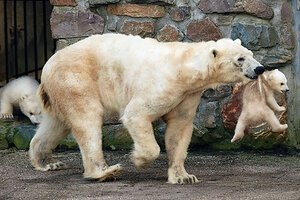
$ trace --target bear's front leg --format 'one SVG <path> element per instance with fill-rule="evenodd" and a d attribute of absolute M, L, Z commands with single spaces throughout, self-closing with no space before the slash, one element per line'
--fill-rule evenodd
<path fill-rule="evenodd" d="M 190 184 L 197 183 L 198 179 L 193 175 L 187 173 L 184 167 L 184 162 L 186 158 L 187 154 L 187 150 L 190 142 L 193 130 L 193 122 L 197 107 L 199 103 L 202 92 L 189 96 L 168 114 L 164 116 L 164 119 L 167 123 L 167 127 L 165 135 L 165 143 L 169 161 L 168 178 L 168 183 L 175 184 Z"/>
<path fill-rule="evenodd" d="M 1 111 L 0 115 L 0 119 L 11 119 L 15 118 L 13 116 L 13 107 L 11 103 L 10 104 L 9 100 L 3 97 L 0 102 L 1 103 L 0 110 Z"/>
<path fill-rule="evenodd" d="M 124 115 L 122 117 L 122 121 L 125 126 L 128 130 L 130 135 L 134 142 L 134 149 L 132 153 L 131 158 L 132 162 L 139 168 L 146 168 L 159 156 L 160 152 L 160 148 L 155 139 L 152 125 L 152 121 L 146 115 L 139 106 L 136 107 L 134 103 L 127 105 Z"/>
<path fill-rule="evenodd" d="M 90 117 L 85 116 L 79 121 L 76 120 L 72 122 L 78 122 L 73 124 L 72 125 L 72 132 L 79 146 L 81 151 L 84 168 L 84 178 L 89 179 L 95 179 L 100 181 L 104 181 L 108 178 L 112 178 L 116 179 L 119 175 L 122 170 L 121 164 L 117 164 L 112 166 L 108 166 L 105 161 L 103 154 L 102 147 L 102 132 L 101 128 L 102 124 L 102 120 L 98 118 L 99 119 L 89 116 Z"/>
<path fill-rule="evenodd" d="M 67 116 L 69 122 L 70 120 L 72 133 L 78 144 L 81 152 L 83 162 L 84 170 L 84 178 L 89 179 L 93 179 L 97 180 L 102 181 L 108 178 L 117 178 L 122 170 L 121 164 L 117 164 L 112 166 L 108 166 L 105 161 L 102 149 L 102 135 L 103 113 L 103 107 L 99 99 L 95 98 L 91 98 L 91 96 L 97 97 L 93 92 L 97 91 L 96 88 L 90 87 L 87 89 L 85 89 L 87 95 L 83 95 L 72 99 L 68 99 L 69 104 L 72 104 L 68 108 L 68 112 Z"/>
<path fill-rule="evenodd" d="M 267 102 L 270 108 L 273 110 L 279 112 L 284 111 L 287 109 L 283 106 L 279 106 L 275 99 L 273 95 L 271 95 L 267 97 Z"/>

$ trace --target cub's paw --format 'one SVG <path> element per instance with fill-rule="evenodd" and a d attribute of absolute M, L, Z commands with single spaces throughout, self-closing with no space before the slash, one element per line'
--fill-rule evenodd
<path fill-rule="evenodd" d="M 11 113 L 1 113 L 0 115 L 0 119 L 5 120 L 13 120 L 14 118 L 13 114 Z"/>
<path fill-rule="evenodd" d="M 41 171 L 52 171 L 65 169 L 67 168 L 66 164 L 63 163 L 59 161 L 58 162 L 46 164 L 44 167 L 38 166 L 34 169 Z"/>
<path fill-rule="evenodd" d="M 283 124 L 282 126 L 283 130 L 285 130 L 289 127 L 288 126 L 287 124 Z"/>
<path fill-rule="evenodd" d="M 285 111 L 287 109 L 283 106 L 280 106 L 278 110 L 280 112 Z"/>
<path fill-rule="evenodd" d="M 192 184 L 197 183 L 199 182 L 197 178 L 195 177 L 197 176 L 192 175 L 188 175 L 186 176 L 178 176 L 171 179 L 173 180 L 170 180 L 169 178 L 168 183 L 173 184 Z"/>
<path fill-rule="evenodd" d="M 272 131 L 277 132 L 281 132 L 285 131 L 288 127 L 288 125 L 287 124 L 283 124 L 283 125 L 278 126 L 280 127 L 272 128 Z"/>

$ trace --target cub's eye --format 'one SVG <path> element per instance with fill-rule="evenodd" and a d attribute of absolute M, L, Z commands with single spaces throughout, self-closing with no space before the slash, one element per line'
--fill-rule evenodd
<path fill-rule="evenodd" d="M 33 113 L 31 112 L 28 114 L 33 115 Z"/>
<path fill-rule="evenodd" d="M 243 62 L 245 59 L 242 57 L 238 58 L 239 63 L 240 62 Z"/>
<path fill-rule="evenodd" d="M 283 84 L 285 83 L 281 83 L 281 86 L 285 85 Z"/>

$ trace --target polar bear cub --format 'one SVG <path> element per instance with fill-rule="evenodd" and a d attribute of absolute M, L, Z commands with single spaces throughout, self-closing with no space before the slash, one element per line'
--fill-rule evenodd
<path fill-rule="evenodd" d="M 232 142 L 238 141 L 243 138 L 245 129 L 247 125 L 257 122 L 262 121 L 266 121 L 271 127 L 273 132 L 281 132 L 288 128 L 288 125 L 286 124 L 281 125 L 275 114 L 273 111 L 281 112 L 279 111 L 285 111 L 285 107 L 278 105 L 274 97 L 274 91 L 281 93 L 289 91 L 287 84 L 287 80 L 284 74 L 277 69 L 265 72 L 264 74 L 260 75 L 256 81 L 249 82 L 244 88 L 243 97 L 243 104 L 242 111 L 237 123 L 234 136 L 231 141 Z"/>
<path fill-rule="evenodd" d="M 0 90 L 0 119 L 13 119 L 13 107 L 20 108 L 23 114 L 24 114 L 30 119 L 32 123 L 40 123 L 42 115 L 41 114 L 41 107 L 38 99 L 36 95 L 37 87 L 38 89 L 39 84 L 36 80 L 32 78 L 27 76 L 23 76 L 10 82 Z"/>

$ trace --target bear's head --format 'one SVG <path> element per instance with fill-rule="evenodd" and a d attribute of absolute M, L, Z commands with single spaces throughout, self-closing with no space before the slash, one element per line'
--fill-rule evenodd
<path fill-rule="evenodd" d="M 38 98 L 34 95 L 25 95 L 23 96 L 22 96 L 19 103 L 20 109 L 22 112 L 24 114 L 30 119 L 33 124 L 35 124 L 40 123 L 42 118 L 41 107 L 38 101 Z"/>
<path fill-rule="evenodd" d="M 215 69 L 219 72 L 217 73 L 223 75 L 222 79 L 226 81 L 224 82 L 230 83 L 248 80 L 251 79 L 255 79 L 264 72 L 264 67 L 257 61 L 253 57 L 253 53 L 249 50 L 241 45 L 241 41 L 239 39 L 233 40 L 226 38 L 217 41 L 214 46 L 210 50 L 210 56 L 214 63 Z"/>
<path fill-rule="evenodd" d="M 265 78 L 267 81 L 270 87 L 274 90 L 281 93 L 288 91 L 289 91 L 288 85 L 287 84 L 287 80 L 284 74 L 277 69 L 270 71 L 265 74 L 264 73 Z"/>

